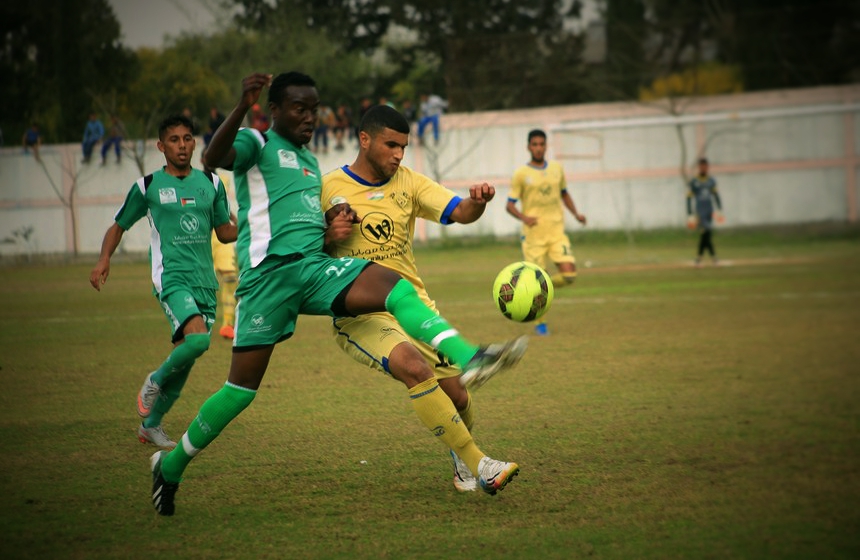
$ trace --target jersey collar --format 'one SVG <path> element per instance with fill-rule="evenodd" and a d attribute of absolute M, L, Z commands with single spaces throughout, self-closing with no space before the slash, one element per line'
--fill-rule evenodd
<path fill-rule="evenodd" d="M 352 172 L 348 167 L 348 165 L 341 166 L 341 168 L 347 175 L 360 184 L 365 186 L 372 187 L 379 187 L 383 186 L 390 181 L 390 178 L 380 182 L 374 183 L 369 182 Z"/>

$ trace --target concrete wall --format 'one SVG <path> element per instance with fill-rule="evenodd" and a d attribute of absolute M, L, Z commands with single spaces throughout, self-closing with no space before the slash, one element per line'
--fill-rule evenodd
<path fill-rule="evenodd" d="M 535 109 L 444 115 L 440 143 L 420 146 L 413 134 L 405 163 L 461 193 L 474 183 L 485 181 L 495 185 L 499 195 L 476 225 L 442 227 L 420 222 L 417 234 L 423 240 L 443 235 L 516 235 L 520 225 L 504 212 L 512 171 L 527 161 L 526 136 L 531 128 L 542 128 L 549 134 L 549 157 L 563 162 L 571 194 L 593 229 L 644 229 L 685 225 L 685 185 L 681 172 L 693 173 L 695 158 L 706 153 L 720 188 L 727 221 L 724 227 L 833 220 L 855 222 L 858 215 L 858 166 L 860 162 L 860 86 L 842 86 L 684 99 L 656 104 L 622 103 L 564 106 Z M 107 164 L 80 164 L 80 145 L 43 145 L 39 162 L 19 148 L 0 148 L 0 255 L 43 253 L 97 253 L 104 233 L 133 182 L 142 174 L 128 152 L 119 165 L 109 155 Z M 318 154 L 322 172 L 353 162 L 357 147 L 350 141 L 345 150 Z M 148 226 L 141 222 L 125 235 L 121 251 L 146 251 L 149 237 Z M 143 167 L 148 173 L 164 163 L 153 142 L 147 142 Z M 569 229 L 581 227 L 568 215 Z"/>

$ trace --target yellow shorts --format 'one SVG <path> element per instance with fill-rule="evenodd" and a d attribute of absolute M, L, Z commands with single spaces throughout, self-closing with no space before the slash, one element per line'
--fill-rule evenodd
<path fill-rule="evenodd" d="M 439 379 L 460 376 L 460 370 L 448 363 L 446 359 L 428 345 L 407 335 L 391 314 L 382 312 L 363 315 L 351 318 L 338 318 L 333 320 L 333 334 L 338 345 L 354 360 L 369 367 L 390 375 L 388 360 L 391 351 L 398 345 L 404 342 L 410 343 L 418 349 L 433 369 L 435 376 Z"/>
<path fill-rule="evenodd" d="M 527 239 L 523 236 L 521 244 L 524 260 L 534 263 L 541 267 L 548 272 L 552 273 L 549 268 L 550 263 L 565 263 L 563 262 L 575 263 L 575 259 L 571 249 L 571 245 L 568 236 L 562 233 L 561 235 L 536 241 Z"/>

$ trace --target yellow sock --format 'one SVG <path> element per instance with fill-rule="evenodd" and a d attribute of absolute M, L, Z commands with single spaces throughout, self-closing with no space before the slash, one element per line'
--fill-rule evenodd
<path fill-rule="evenodd" d="M 469 431 L 471 433 L 474 423 L 474 416 L 472 410 L 472 401 L 471 394 L 467 391 L 466 393 L 468 398 L 466 406 L 463 410 L 458 411 L 463 422 L 466 427 Z"/>
<path fill-rule="evenodd" d="M 571 273 L 558 273 L 551 276 L 551 280 L 555 288 L 561 288 L 574 283 L 576 279 L 576 272 Z"/>
<path fill-rule="evenodd" d="M 484 455 L 477 447 L 460 415 L 449 398 L 439 386 L 435 378 L 431 378 L 409 389 L 410 400 L 415 411 L 422 423 L 437 437 L 463 460 L 473 473 L 478 473 L 478 465 Z"/>

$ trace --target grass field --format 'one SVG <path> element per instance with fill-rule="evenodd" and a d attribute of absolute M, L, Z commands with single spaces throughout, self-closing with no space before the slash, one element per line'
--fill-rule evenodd
<path fill-rule="evenodd" d="M 444 448 L 414 418 L 401 385 L 352 363 L 332 344 L 326 318 L 302 317 L 296 337 L 279 347 L 256 401 L 186 470 L 173 519 L 157 517 L 150 503 L 149 447 L 136 441 L 135 396 L 145 375 L 164 358 L 169 348 L 166 322 L 149 291 L 147 263 L 117 261 L 102 294 L 87 285 L 91 263 L 3 268 L 0 313 L 0 451 L 3 455 L 0 554 L 3 558 L 765 558 L 859 558 L 860 547 L 860 233 L 854 228 L 808 228 L 721 233 L 715 238 L 724 266 L 692 268 L 693 235 L 676 232 L 574 235 L 580 275 L 575 287 L 558 291 L 549 318 L 551 337 L 534 338 L 519 368 L 499 376 L 475 393 L 477 443 L 491 456 L 519 462 L 522 474 L 498 496 L 455 492 Z M 444 314 L 474 340 L 490 341 L 530 332 L 529 326 L 506 321 L 494 308 L 488 291 L 497 270 L 520 256 L 515 243 L 481 243 L 421 249 L 418 257 L 426 282 Z M 166 431 L 178 439 L 202 402 L 225 381 L 230 345 L 215 337 L 210 351 L 198 361 L 181 399 L 166 418 Z"/>

